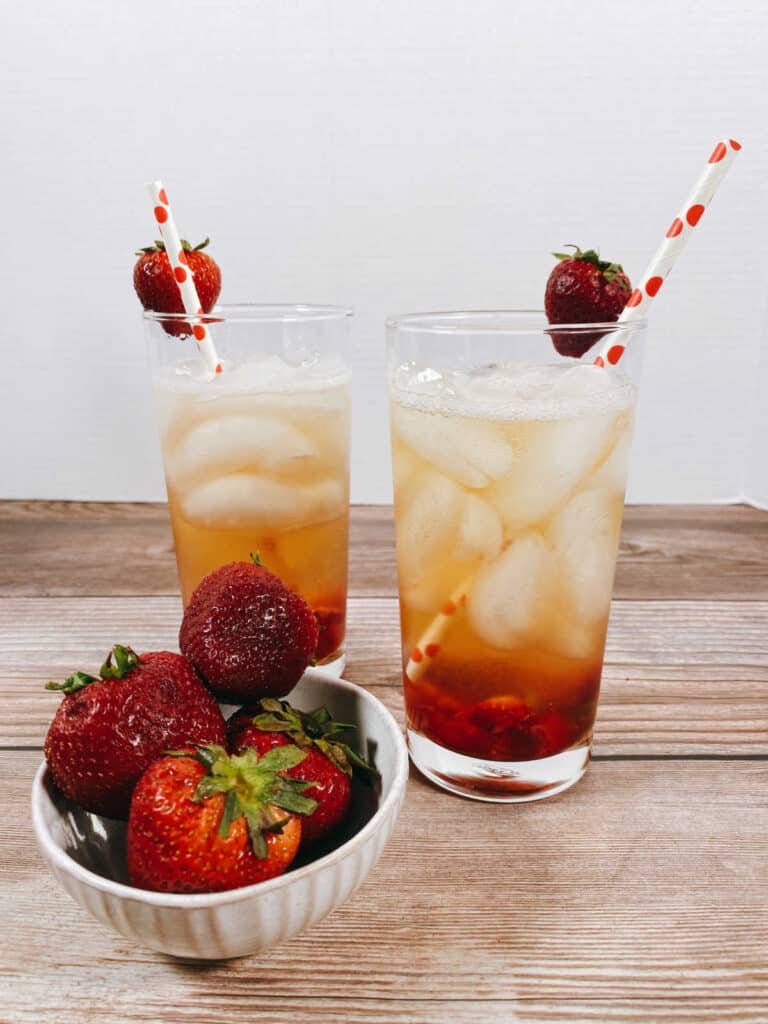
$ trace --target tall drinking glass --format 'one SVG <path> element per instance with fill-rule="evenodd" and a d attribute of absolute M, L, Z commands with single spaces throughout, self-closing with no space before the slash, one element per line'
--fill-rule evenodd
<path fill-rule="evenodd" d="M 145 312 L 144 319 L 148 338 L 169 505 L 182 595 L 185 605 L 202 577 L 227 562 L 247 560 L 257 552 L 265 566 L 306 599 L 318 618 L 320 633 L 316 662 L 339 672 L 343 669 L 348 550 L 350 369 L 347 355 L 351 310 L 319 306 L 221 305 L 206 317 L 223 370 L 213 378 L 207 373 L 192 335 L 193 317 Z"/>
<path fill-rule="evenodd" d="M 538 799 L 568 788 L 582 776 L 590 757 L 622 513 L 644 322 L 549 327 L 544 315 L 525 311 L 410 315 L 387 322 L 396 532 L 407 734 L 412 760 L 425 775 L 446 789 L 480 799 L 509 802 Z M 627 350 L 619 365 L 602 368 L 591 363 L 606 335 Z"/>

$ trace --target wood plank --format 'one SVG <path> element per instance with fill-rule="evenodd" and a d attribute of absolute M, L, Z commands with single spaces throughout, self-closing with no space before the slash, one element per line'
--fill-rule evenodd
<path fill-rule="evenodd" d="M 609 633 L 602 695 L 596 735 L 596 752 L 601 755 L 690 754 L 768 755 L 768 602 L 614 602 Z M 140 650 L 176 649 L 181 609 L 179 598 L 5 598 L 0 603 L 0 745 L 40 746 L 58 698 L 41 687 L 47 679 L 62 679 L 76 668 L 95 671 L 113 642 L 129 643 Z M 377 692 L 400 717 L 401 707 L 397 602 L 390 598 L 358 598 L 350 602 L 348 678 Z"/>
<path fill-rule="evenodd" d="M 764 867 L 768 836 L 768 765 L 742 762 L 600 762 L 572 792 L 542 803 L 508 807 L 463 801 L 433 789 L 413 773 L 400 824 L 372 877 L 346 906 L 305 934 L 261 957 L 204 966 L 183 965 L 138 948 L 97 923 L 72 903 L 45 870 L 26 826 L 28 789 L 39 754 L 0 752 L 6 812 L 0 823 L 0 897 L 4 897 L 6 934 L 14 936 L 1 953 L 4 1021 L 96 1021 L 106 1012 L 120 1021 L 274 1022 L 387 1021 L 615 1021 L 758 1022 L 768 1010 L 768 875 Z"/>
<path fill-rule="evenodd" d="M 0 502 L 0 595 L 60 596 L 79 595 L 174 595 L 178 590 L 167 508 L 160 504 L 33 502 Z M 768 600 L 768 512 L 742 506 L 712 507 L 629 506 L 626 511 L 615 591 L 617 599 L 693 599 Z M 354 506 L 350 540 L 350 594 L 358 596 L 393 596 L 396 590 L 391 508 L 384 506 Z"/>

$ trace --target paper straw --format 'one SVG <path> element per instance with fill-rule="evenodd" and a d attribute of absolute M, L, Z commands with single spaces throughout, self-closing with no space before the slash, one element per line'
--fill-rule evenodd
<path fill-rule="evenodd" d="M 182 246 L 165 189 L 161 181 L 154 181 L 146 185 L 152 203 L 154 215 L 180 292 L 184 309 L 187 315 L 192 316 L 205 313 L 199 299 L 187 258 Z M 192 332 L 196 340 L 207 369 L 212 375 L 223 372 L 208 328 L 202 319 L 193 325 Z"/>
<path fill-rule="evenodd" d="M 736 140 L 728 139 L 717 143 L 704 170 L 679 213 L 672 222 L 663 240 L 642 277 L 642 286 L 634 289 L 617 323 L 627 323 L 643 317 L 671 271 L 678 256 L 708 206 L 741 146 Z M 466 605 L 466 596 L 472 581 L 471 574 L 457 587 L 421 635 L 409 658 L 405 670 L 408 680 L 415 681 L 423 674 L 431 659 L 439 654 L 441 641 L 459 609 Z M 615 365 L 625 352 L 625 345 L 616 343 L 609 334 L 594 362 L 598 366 Z"/>
<path fill-rule="evenodd" d="M 643 284 L 633 290 L 622 313 L 618 319 L 618 324 L 631 322 L 646 315 L 648 309 L 670 273 L 676 260 L 713 197 L 741 147 L 737 141 L 731 139 L 718 141 L 705 168 L 679 212 L 672 222 L 665 236 L 641 278 Z M 625 352 L 625 346 L 614 341 L 610 332 L 593 362 L 597 365 L 616 364 Z"/>
<path fill-rule="evenodd" d="M 416 681 L 426 668 L 429 661 L 439 653 L 439 644 L 444 634 L 453 621 L 458 611 L 466 605 L 466 593 L 472 578 L 468 577 L 457 587 L 421 636 L 417 644 L 411 652 L 405 671 L 406 676 L 412 681 Z"/>

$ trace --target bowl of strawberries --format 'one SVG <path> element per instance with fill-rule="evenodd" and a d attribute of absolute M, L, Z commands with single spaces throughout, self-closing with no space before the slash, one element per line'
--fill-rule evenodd
<path fill-rule="evenodd" d="M 46 737 L 45 756 L 32 785 L 32 817 L 38 844 L 52 872 L 68 893 L 95 917 L 132 940 L 169 955 L 198 959 L 224 959 L 261 952 L 301 932 L 345 902 L 371 871 L 392 832 L 404 798 L 409 762 L 402 733 L 387 708 L 367 690 L 309 665 L 317 638 L 317 625 L 308 606 L 259 563 L 232 563 L 204 578 L 191 598 L 180 631 L 180 651 L 137 653 L 128 646 L 115 644 L 96 675 L 80 671 L 46 688 L 64 693 Z"/>

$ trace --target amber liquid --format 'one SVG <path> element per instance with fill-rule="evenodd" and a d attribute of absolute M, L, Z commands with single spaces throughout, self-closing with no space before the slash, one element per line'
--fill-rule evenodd
<path fill-rule="evenodd" d="M 588 403 L 572 416 L 567 405 L 547 407 L 547 418 L 458 414 L 395 401 L 392 410 L 394 480 L 405 701 L 409 728 L 452 751 L 489 760 L 522 761 L 548 757 L 589 742 L 596 712 L 622 508 L 632 417 L 631 394 L 595 412 Z M 463 595 L 450 619 L 439 617 L 451 593 Z"/>
<path fill-rule="evenodd" d="M 264 565 L 305 598 L 317 615 L 320 632 L 316 657 L 318 664 L 332 662 L 343 652 L 347 585 L 348 513 L 348 388 L 343 385 L 285 393 L 225 393 L 203 400 L 191 388 L 187 393 L 157 388 L 169 504 L 182 595 L 185 606 L 203 576 L 231 561 L 246 561 L 256 553 Z"/>

